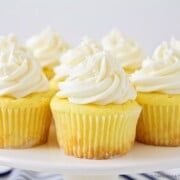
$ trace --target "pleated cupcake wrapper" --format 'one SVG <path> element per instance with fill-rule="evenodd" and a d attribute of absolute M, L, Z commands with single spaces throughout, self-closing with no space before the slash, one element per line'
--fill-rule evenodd
<path fill-rule="evenodd" d="M 134 143 L 136 127 L 138 117 L 139 113 L 139 109 L 135 114 L 136 118 L 131 115 L 119 113 L 108 115 L 96 115 L 73 113 L 61 112 L 53 109 L 53 113 L 57 132 L 57 136 L 59 144 L 63 147 L 66 154 L 71 155 L 82 158 L 95 159 L 106 159 L 110 157 L 115 155 L 119 155 L 127 153 L 131 148 Z"/>
<path fill-rule="evenodd" d="M 51 120 L 51 114 L 48 106 L 37 107 L 31 108 L 32 107 L 26 108 L 16 108 L 12 109 L 8 108 L 0 108 L 0 148 L 26 148 L 34 146 L 40 144 L 44 143 L 47 141 L 47 137 Z"/>
<path fill-rule="evenodd" d="M 169 106 L 163 105 L 149 105 L 145 104 L 144 106 L 143 104 L 143 110 L 140 117 L 137 128 L 137 135 L 136 139 L 141 142 L 148 144 L 166 146 L 179 146 L 180 144 L 180 106 L 176 105 L 167 105 Z"/>

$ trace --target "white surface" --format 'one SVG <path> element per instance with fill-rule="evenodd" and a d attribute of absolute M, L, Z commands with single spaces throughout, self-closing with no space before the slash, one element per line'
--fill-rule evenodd
<path fill-rule="evenodd" d="M 0 166 L 0 174 L 6 173 L 7 172 L 11 170 L 12 168 L 4 166 Z"/>
<path fill-rule="evenodd" d="M 75 175 L 73 174 L 82 175 L 101 175 L 105 174 L 114 175 L 124 173 L 135 173 L 164 170 L 175 168 L 180 168 L 180 148 L 176 148 L 154 147 L 136 143 L 134 147 L 131 152 L 124 156 L 107 160 L 88 160 L 65 156 L 62 151 L 58 147 L 55 139 L 55 135 L 53 131 L 49 140 L 49 143 L 45 144 L 45 145 L 34 148 L 22 150 L 0 150 L 0 165 L 7 165 L 13 167 L 30 170 L 41 171 L 58 172 L 62 174 Z"/>
<path fill-rule="evenodd" d="M 173 35 L 180 39 L 180 25 L 179 21 L 180 17 L 180 0 L 151 0 L 147 1 L 143 0 L 88 0 L 81 0 L 32 0 L 28 1 L 20 0 L 1 0 L 0 11 L 0 21 L 1 23 L 0 34 L 5 34 L 10 32 L 14 32 L 20 36 L 27 37 L 38 32 L 45 27 L 49 25 L 56 29 L 58 31 L 70 42 L 77 43 L 83 35 L 88 35 L 99 39 L 111 29 L 111 28 L 116 27 L 139 41 L 142 46 L 149 52 L 163 40 L 167 40 Z"/>
<path fill-rule="evenodd" d="M 83 176 L 69 175 L 65 175 L 64 174 L 63 179 L 68 180 L 119 180 L 121 179 L 117 176 L 104 175 L 100 175 L 94 176 L 95 175 L 89 176 L 85 175 Z"/>

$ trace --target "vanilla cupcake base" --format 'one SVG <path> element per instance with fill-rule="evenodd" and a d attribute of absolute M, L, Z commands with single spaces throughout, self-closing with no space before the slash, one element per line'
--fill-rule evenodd
<path fill-rule="evenodd" d="M 58 83 L 61 82 L 61 81 L 54 78 L 53 78 L 49 81 L 50 87 L 50 89 L 56 92 L 57 92 L 59 88 L 58 87 Z"/>
<path fill-rule="evenodd" d="M 51 91 L 47 93 L 41 93 L 33 94 L 23 98 L 16 99 L 8 97 L 0 97 L 0 148 L 27 148 L 41 144 L 45 143 L 47 141 L 48 133 L 51 121 L 51 114 L 49 104 L 52 95 Z"/>
<path fill-rule="evenodd" d="M 77 105 L 69 103 L 67 100 L 62 100 L 55 96 L 51 102 L 51 106 L 56 127 L 57 137 L 59 144 L 63 147 L 66 154 L 81 158 L 94 159 L 106 159 L 116 155 L 122 155 L 127 153 L 132 147 L 134 143 L 136 128 L 137 121 L 140 113 L 141 108 L 135 101 L 131 101 L 126 103 L 122 105 L 108 105 L 104 106 L 92 105 Z"/>
<path fill-rule="evenodd" d="M 140 105 L 142 105 L 143 109 L 140 118 L 138 122 L 136 139 L 140 142 L 147 144 L 153 145 L 164 146 L 180 146 L 180 95 L 171 95 L 155 93 L 139 93 L 138 96 L 137 100 Z"/>
<path fill-rule="evenodd" d="M 128 74 L 132 74 L 139 69 L 137 68 L 124 68 L 126 67 L 123 68 L 126 73 Z"/>
<path fill-rule="evenodd" d="M 43 71 L 46 76 L 48 80 L 52 79 L 55 74 L 53 70 L 53 66 L 52 68 L 50 67 L 43 67 Z"/>

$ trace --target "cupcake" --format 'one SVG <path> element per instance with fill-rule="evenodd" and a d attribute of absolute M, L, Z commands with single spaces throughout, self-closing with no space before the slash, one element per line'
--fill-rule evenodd
<path fill-rule="evenodd" d="M 4 48 L 10 46 L 19 44 L 17 38 L 14 34 L 10 34 L 6 36 L 0 36 L 0 41 L 1 45 L 0 46 Z"/>
<path fill-rule="evenodd" d="M 132 73 L 136 70 L 138 70 L 141 66 L 143 58 L 143 52 L 142 50 L 136 42 L 128 38 L 120 32 L 119 31 L 114 29 L 106 36 L 102 39 L 102 45 L 104 49 L 110 51 L 120 62 L 124 70 L 128 73 Z"/>
<path fill-rule="evenodd" d="M 96 53 L 99 51 L 102 51 L 102 49 L 101 45 L 97 42 L 87 37 L 84 37 L 81 42 L 78 46 L 67 51 L 61 56 L 60 60 L 59 65 L 54 68 L 55 74 L 54 78 L 51 80 L 50 85 L 52 89 L 54 89 L 58 90 L 58 82 L 63 81 L 69 76 L 69 72 L 70 73 L 72 68 L 76 66 L 80 63 L 87 57 Z"/>
<path fill-rule="evenodd" d="M 127 153 L 132 147 L 134 143 L 137 122 L 141 109 L 141 107 L 135 102 L 136 95 L 136 91 L 130 83 L 128 77 L 122 69 L 118 61 L 111 56 L 108 52 L 102 51 L 94 54 L 88 57 L 78 65 L 71 70 L 67 79 L 59 84 L 59 91 L 53 98 L 51 102 L 51 107 L 55 123 L 57 134 L 58 143 L 64 147 L 65 154 L 81 158 L 94 159 L 106 159 L 116 155 L 122 155 Z"/>
<path fill-rule="evenodd" d="M 26 148 L 41 144 L 46 142 L 49 128 L 51 120 L 51 114 L 49 104 L 51 97 L 51 93 L 48 89 L 48 81 L 46 77 L 42 72 L 40 65 L 38 63 L 28 51 L 21 47 L 12 43 L 10 39 L 5 37 L 0 39 L 0 148 Z"/>
<path fill-rule="evenodd" d="M 31 50 L 36 59 L 37 59 L 42 67 L 45 74 L 47 75 L 48 79 L 51 79 L 54 75 L 53 69 L 58 63 L 60 57 L 68 48 L 68 46 L 66 42 L 60 37 L 58 33 L 49 28 L 47 28 L 38 35 L 31 37 L 29 40 L 28 39 L 26 44 L 28 49 Z"/>
<path fill-rule="evenodd" d="M 137 99 L 138 103 L 142 105 L 143 109 L 138 123 L 137 130 L 137 140 L 143 143 L 147 144 L 163 146 L 179 146 L 180 144 L 180 86 L 180 41 L 173 39 L 169 42 L 163 42 L 155 51 L 152 57 L 147 59 L 143 62 L 142 69 L 132 74 L 131 79 L 139 93 Z"/>
<path fill-rule="evenodd" d="M 25 50 L 26 49 L 25 46 L 22 45 L 19 41 L 19 40 L 16 35 L 12 34 L 9 34 L 5 36 L 0 36 L 0 44 L 1 50 L 3 47 L 3 49 L 15 46 L 19 46 L 18 47 Z"/>

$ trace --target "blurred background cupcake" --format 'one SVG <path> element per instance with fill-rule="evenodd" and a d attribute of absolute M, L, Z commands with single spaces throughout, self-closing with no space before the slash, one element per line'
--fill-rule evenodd
<path fill-rule="evenodd" d="M 34 146 L 40 144 L 45 143 L 47 139 L 49 128 L 51 120 L 51 114 L 49 104 L 52 94 L 49 90 L 49 86 L 48 81 L 46 77 L 43 73 L 41 68 L 39 64 L 29 52 L 21 45 L 19 46 L 16 42 L 15 44 L 14 38 L 10 38 L 10 36 L 0 38 L 0 118 L 0 148 L 26 148 Z"/>
<path fill-rule="evenodd" d="M 134 41 L 130 39 L 116 29 L 114 29 L 102 39 L 102 45 L 104 49 L 110 51 L 120 62 L 122 66 L 127 73 L 132 73 L 140 68 L 144 57 L 144 54 L 142 50 L 138 44 Z"/>
<path fill-rule="evenodd" d="M 26 44 L 28 49 L 31 50 L 34 56 L 39 62 L 42 67 L 44 72 L 48 78 L 49 79 L 51 79 L 54 75 L 53 67 L 57 65 L 59 61 L 60 56 L 69 48 L 69 46 L 59 35 L 59 34 L 50 28 L 48 28 L 44 30 L 39 34 L 32 37 L 28 39 Z"/>
<path fill-rule="evenodd" d="M 87 57 L 96 53 L 99 51 L 102 51 L 102 46 L 97 42 L 87 37 L 86 37 L 84 38 L 83 38 L 79 45 L 73 48 L 68 50 L 61 56 L 60 60 L 59 65 L 54 68 L 55 74 L 54 78 L 50 81 L 51 88 L 57 90 L 58 90 L 58 82 L 63 81 L 67 78 L 68 78 L 72 68 L 76 66 L 86 59 Z"/>
<path fill-rule="evenodd" d="M 17 37 L 13 34 L 9 34 L 6 36 L 0 36 L 0 43 L 1 43 L 0 47 L 4 48 L 2 49 L 9 48 L 10 46 L 19 45 L 20 48 L 20 45 Z"/>
<path fill-rule="evenodd" d="M 141 109 L 141 107 L 135 102 L 136 92 L 132 85 L 131 85 L 127 76 L 121 67 L 120 62 L 118 61 L 106 51 L 101 51 L 87 57 L 79 64 L 69 71 L 69 77 L 63 82 L 59 83 L 59 91 L 53 98 L 51 102 L 51 107 L 55 121 L 57 136 L 59 144 L 63 147 L 66 154 L 82 158 L 95 159 L 106 159 L 116 155 L 122 155 L 130 151 L 134 143 L 137 122 Z"/>
<path fill-rule="evenodd" d="M 163 42 L 155 51 L 152 57 L 147 59 L 143 62 L 142 69 L 136 72 L 132 75 L 130 79 L 134 84 L 138 92 L 137 102 L 143 106 L 143 108 L 137 128 L 137 140 L 147 144 L 167 146 L 179 146 L 180 144 L 180 86 L 180 42 L 172 38 L 170 42 Z"/>

